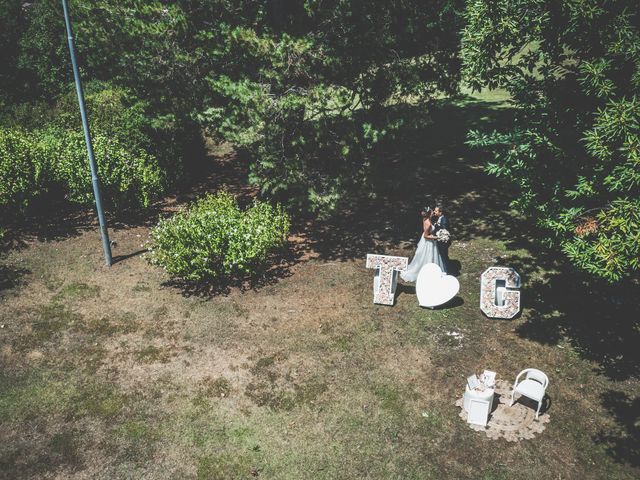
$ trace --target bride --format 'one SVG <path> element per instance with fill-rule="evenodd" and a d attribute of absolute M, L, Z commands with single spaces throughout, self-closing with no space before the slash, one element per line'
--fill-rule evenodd
<path fill-rule="evenodd" d="M 429 207 L 425 207 L 421 212 L 423 227 L 423 232 L 418 243 L 414 257 L 406 270 L 400 273 L 401 278 L 407 282 L 416 282 L 420 269 L 425 265 L 429 263 L 436 263 L 446 274 L 446 266 L 444 261 L 436 244 L 437 240 L 434 234 L 436 219 L 433 210 Z"/>

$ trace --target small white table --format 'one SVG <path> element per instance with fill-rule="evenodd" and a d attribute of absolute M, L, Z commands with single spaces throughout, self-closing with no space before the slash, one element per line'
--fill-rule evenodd
<path fill-rule="evenodd" d="M 486 427 L 493 403 L 494 393 L 494 388 L 487 388 L 483 391 L 471 390 L 467 384 L 465 388 L 465 393 L 463 399 L 463 405 L 468 415 L 468 423 L 485 426 Z"/>
<path fill-rule="evenodd" d="M 469 405 L 472 399 L 474 399 L 491 402 L 490 403 L 491 406 L 493 404 L 494 390 L 493 388 L 487 388 L 483 391 L 471 390 L 467 384 L 465 387 L 465 391 L 463 403 L 465 411 L 469 412 Z"/>

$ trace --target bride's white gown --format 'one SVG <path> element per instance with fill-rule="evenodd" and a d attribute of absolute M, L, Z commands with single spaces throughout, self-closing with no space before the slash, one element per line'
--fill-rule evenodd
<path fill-rule="evenodd" d="M 426 239 L 421 234 L 414 257 L 406 270 L 400 273 L 401 278 L 405 281 L 410 282 L 414 282 L 416 281 L 421 268 L 428 263 L 435 263 L 440 267 L 442 271 L 446 273 L 446 265 L 437 247 L 436 240 Z"/>

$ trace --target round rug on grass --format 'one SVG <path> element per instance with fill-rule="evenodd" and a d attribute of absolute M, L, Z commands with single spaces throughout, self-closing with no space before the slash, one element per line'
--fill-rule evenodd
<path fill-rule="evenodd" d="M 489 438 L 496 439 L 503 438 L 508 441 L 516 442 L 525 439 L 530 439 L 543 431 L 550 418 L 546 412 L 540 414 L 536 421 L 535 416 L 537 404 L 524 397 L 516 397 L 516 401 L 513 406 L 509 406 L 511 389 L 512 385 L 503 380 L 497 380 L 496 384 L 493 404 L 487 426 L 468 424 L 471 428 L 477 431 L 484 431 Z M 468 415 L 463 406 L 463 396 L 454 403 L 461 408 L 460 416 L 466 423 Z"/>

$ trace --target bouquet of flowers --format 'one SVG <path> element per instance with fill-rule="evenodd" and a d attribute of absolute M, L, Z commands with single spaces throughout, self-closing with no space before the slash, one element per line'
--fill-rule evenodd
<path fill-rule="evenodd" d="M 451 236 L 449 231 L 445 229 L 441 229 L 436 232 L 437 241 L 445 243 L 449 243 L 451 240 Z"/>

